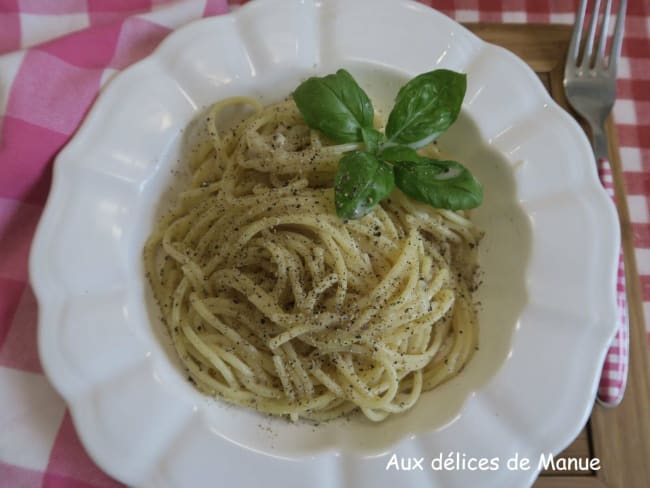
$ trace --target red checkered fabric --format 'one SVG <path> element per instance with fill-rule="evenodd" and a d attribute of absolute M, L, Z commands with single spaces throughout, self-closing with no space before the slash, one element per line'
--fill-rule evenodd
<path fill-rule="evenodd" d="M 225 13 L 230 8 L 226 0 L 0 0 L 0 427 L 0 487 L 113 487 L 122 485 L 103 474 L 87 456 L 76 435 L 66 406 L 43 375 L 36 348 L 36 303 L 27 279 L 27 263 L 31 240 L 49 190 L 53 158 L 78 127 L 100 89 L 117 72 L 150 53 L 169 32 L 197 18 Z M 623 56 L 619 66 L 618 99 L 614 108 L 633 229 L 646 318 L 650 315 L 650 5 L 646 0 L 629 0 Z M 430 0 L 423 1 L 459 21 L 573 23 L 577 1 L 556 0 Z M 623 336 L 618 342 L 626 349 L 627 339 Z"/>
<path fill-rule="evenodd" d="M 626 281 L 623 254 L 619 252 L 616 288 L 618 312 L 618 327 L 613 340 L 607 352 L 598 389 L 598 398 L 605 406 L 617 406 L 622 399 L 626 384 L 629 359 L 629 330 L 626 287 Z M 598 170 L 601 181 L 609 196 L 616 202 L 612 173 L 609 161 L 601 158 L 598 162 Z"/>

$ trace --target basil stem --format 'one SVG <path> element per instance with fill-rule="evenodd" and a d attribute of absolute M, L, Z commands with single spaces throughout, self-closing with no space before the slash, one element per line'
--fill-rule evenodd
<path fill-rule="evenodd" d="M 375 154 L 377 153 L 379 146 L 383 139 L 383 134 L 373 128 L 365 128 L 365 127 L 361 129 L 362 131 L 362 138 L 364 142 L 366 147 L 366 151 Z"/>

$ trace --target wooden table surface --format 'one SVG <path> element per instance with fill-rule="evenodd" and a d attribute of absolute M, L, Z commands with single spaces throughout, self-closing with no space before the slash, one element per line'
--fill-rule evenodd
<path fill-rule="evenodd" d="M 617 198 L 625 260 L 628 297 L 630 312 L 630 365 L 628 383 L 624 400 L 619 406 L 613 409 L 607 409 L 596 405 L 586 426 L 570 446 L 563 452 L 561 456 L 600 459 L 602 468 L 597 471 L 558 472 L 544 471 L 535 484 L 535 488 L 650 488 L 650 362 L 643 319 L 641 293 L 635 258 L 629 212 L 627 205 L 617 138 L 614 124 L 610 118 L 607 127 L 611 162 Z M 552 25 L 465 24 L 469 29 L 485 40 L 511 50 L 529 64 L 538 74 L 554 99 L 578 119 L 576 113 L 569 109 L 564 94 L 562 84 L 564 63 L 571 32 L 571 26 Z M 549 412 L 549 415 L 561 415 L 563 412 Z"/>

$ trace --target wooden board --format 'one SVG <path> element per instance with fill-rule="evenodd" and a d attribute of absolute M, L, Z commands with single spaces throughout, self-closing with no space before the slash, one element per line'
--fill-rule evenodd
<path fill-rule="evenodd" d="M 634 252 L 633 239 L 615 127 L 610 117 L 607 126 L 610 156 L 617 198 L 625 260 L 628 297 L 630 312 L 630 372 L 625 397 L 621 405 L 611 410 L 596 405 L 587 425 L 573 443 L 563 452 L 562 456 L 599 458 L 603 469 L 593 472 L 543 472 L 535 484 L 535 488 L 650 488 L 650 363 L 642 307 L 641 292 Z M 562 85 L 564 63 L 571 32 L 571 26 L 541 25 L 465 24 L 468 28 L 486 41 L 505 47 L 519 56 L 536 71 L 554 99 L 577 119 L 577 114 L 568 108 Z M 549 412 L 549 415 L 561 415 L 563 412 Z"/>

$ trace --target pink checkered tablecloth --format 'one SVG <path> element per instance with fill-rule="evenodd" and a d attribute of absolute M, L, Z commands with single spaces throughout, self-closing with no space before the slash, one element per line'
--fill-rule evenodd
<path fill-rule="evenodd" d="M 88 457 L 78 439 L 65 405 L 43 374 L 36 350 L 37 303 L 28 282 L 27 265 L 31 241 L 49 191 L 53 158 L 74 133 L 100 90 L 117 72 L 150 53 L 168 33 L 199 17 L 223 14 L 230 9 L 226 0 L 0 0 L 0 487 L 104 487 L 123 486 L 100 471 Z M 650 9 L 649 0 L 629 0 L 622 60 L 619 66 L 618 98 L 614 110 L 618 131 L 646 317 L 650 317 Z M 549 0 L 436 0 L 425 1 L 460 22 L 573 23 L 577 1 Z"/>

